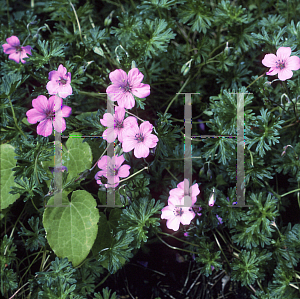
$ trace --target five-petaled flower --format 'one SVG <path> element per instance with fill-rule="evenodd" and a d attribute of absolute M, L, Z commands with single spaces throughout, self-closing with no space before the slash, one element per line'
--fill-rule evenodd
<path fill-rule="evenodd" d="M 177 231 L 179 228 L 181 222 L 184 225 L 189 225 L 191 221 L 195 216 L 195 214 L 192 209 L 191 207 L 184 207 L 184 205 L 185 201 L 191 201 L 191 199 L 186 196 L 185 197 L 180 199 L 176 196 L 170 196 L 168 200 L 168 206 L 167 206 L 162 209 L 161 219 L 167 219 L 167 223 L 166 224 L 168 228 Z M 183 207 L 179 207 L 179 205 L 183 206 Z"/>
<path fill-rule="evenodd" d="M 50 95 L 57 95 L 62 98 L 66 98 L 68 96 L 72 94 L 72 88 L 70 84 L 71 82 L 71 74 L 69 71 L 67 74 L 67 69 L 61 64 L 60 64 L 57 71 L 53 70 L 54 71 L 49 72 L 49 76 L 48 79 L 51 80 L 47 83 L 46 87 Z"/>
<path fill-rule="evenodd" d="M 22 58 L 24 58 L 28 57 L 27 54 L 32 55 L 31 53 L 32 47 L 28 45 L 24 47 L 20 46 L 20 42 L 18 37 L 16 36 L 12 36 L 6 39 L 7 43 L 8 44 L 3 44 L 2 46 L 5 54 L 10 54 L 8 58 L 15 61 L 15 62 L 19 63 L 21 59 L 22 64 L 27 62 Z"/>
<path fill-rule="evenodd" d="M 270 70 L 265 74 L 270 75 L 276 75 L 278 72 L 278 76 L 279 80 L 284 81 L 291 78 L 293 74 L 292 70 L 296 70 L 300 69 L 300 58 L 297 56 L 291 56 L 290 58 L 291 52 L 291 48 L 289 47 L 281 47 L 277 50 L 276 55 L 272 54 L 266 54 L 263 60 L 262 59 L 262 64 L 266 66 L 266 67 L 270 67 Z"/>
<path fill-rule="evenodd" d="M 136 158 L 142 158 L 142 157 L 146 158 L 149 154 L 149 148 L 154 148 L 159 140 L 157 136 L 151 133 L 153 128 L 149 121 L 145 121 L 140 125 L 140 129 L 137 124 L 133 126 L 125 131 L 124 130 L 122 147 L 124 152 L 128 152 L 134 149 L 134 154 Z"/>
<path fill-rule="evenodd" d="M 108 127 L 103 133 L 102 137 L 109 143 L 111 143 L 116 139 L 114 138 L 118 137 L 118 139 L 122 144 L 123 140 L 123 135 L 126 130 L 130 130 L 131 127 L 135 125 L 138 126 L 137 119 L 134 117 L 130 116 L 128 117 L 124 120 L 125 113 L 125 109 L 121 107 L 116 107 L 115 110 L 115 114 L 113 115 L 109 113 L 105 113 L 100 121 L 102 125 Z"/>
<path fill-rule="evenodd" d="M 110 79 L 113 84 L 106 89 L 106 93 L 110 95 L 110 99 L 113 101 L 117 101 L 120 107 L 125 107 L 126 109 L 130 109 L 134 107 L 135 101 L 133 95 L 139 98 L 144 98 L 150 95 L 150 85 L 141 83 L 143 79 L 144 75 L 136 68 L 134 68 L 129 71 L 127 76 L 126 72 L 121 69 L 118 69 L 110 73 L 109 76 Z"/>
<path fill-rule="evenodd" d="M 26 114 L 29 123 L 34 124 L 40 122 L 37 128 L 37 134 L 41 135 L 46 137 L 52 134 L 52 123 L 55 130 L 59 132 L 63 132 L 66 128 L 66 124 L 63 117 L 69 117 L 72 111 L 71 107 L 63 105 L 63 101 L 60 97 L 56 96 L 51 96 L 48 101 L 47 96 L 41 95 L 34 99 L 33 98 L 32 105 L 34 108 L 27 111 Z"/>
<path fill-rule="evenodd" d="M 121 165 L 125 160 L 126 159 L 122 156 L 124 155 L 118 156 L 113 156 L 111 159 L 110 157 L 105 155 L 98 162 L 98 167 L 103 170 L 97 172 L 95 176 L 96 181 L 100 186 L 102 183 L 100 177 L 103 176 L 107 178 L 107 183 L 109 184 L 105 184 L 105 188 L 112 187 L 117 187 L 119 183 L 120 179 L 118 178 L 124 178 L 130 175 L 129 169 L 132 168 L 128 165 Z"/>

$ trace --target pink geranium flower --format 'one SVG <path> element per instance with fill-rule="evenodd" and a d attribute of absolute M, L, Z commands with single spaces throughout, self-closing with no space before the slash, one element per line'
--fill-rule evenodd
<path fill-rule="evenodd" d="M 113 95 L 109 98 L 113 101 L 117 101 L 120 107 L 125 107 L 126 109 L 130 109 L 134 107 L 135 101 L 133 95 L 139 98 L 143 98 L 147 97 L 150 93 L 150 86 L 147 84 L 142 84 L 141 82 L 144 76 L 137 68 L 134 68 L 129 71 L 128 76 L 127 76 L 126 72 L 121 69 L 118 69 L 110 73 L 109 76 L 110 79 L 113 84 L 106 89 L 106 93 Z"/>
<path fill-rule="evenodd" d="M 128 152 L 134 149 L 134 154 L 136 158 L 142 158 L 142 157 L 146 158 L 149 154 L 149 148 L 154 148 L 159 140 L 155 134 L 151 134 L 153 127 L 149 121 L 145 121 L 140 125 L 140 129 L 137 125 L 132 126 L 130 129 L 126 129 L 123 135 L 123 140 L 122 147 L 124 152 Z"/>
<path fill-rule="evenodd" d="M 20 62 L 20 58 L 22 63 L 26 63 L 26 62 L 23 58 L 29 57 L 27 55 L 27 54 L 32 55 L 31 53 L 32 47 L 30 46 L 29 45 L 24 47 L 20 46 L 20 42 L 17 36 L 12 36 L 6 39 L 7 43 L 8 44 L 3 44 L 2 46 L 5 54 L 10 54 L 8 58 L 18 63 Z"/>
<path fill-rule="evenodd" d="M 195 214 L 192 209 L 191 207 L 177 207 L 180 205 L 184 205 L 184 199 L 179 199 L 178 197 L 174 196 L 170 196 L 168 200 L 168 206 L 164 207 L 162 210 L 161 219 L 167 219 L 167 223 L 166 224 L 168 228 L 177 231 L 179 228 L 181 222 L 184 225 L 189 225 L 191 221 L 195 216 Z"/>
<path fill-rule="evenodd" d="M 66 124 L 63 117 L 69 117 L 72 111 L 71 107 L 63 105 L 63 100 L 57 96 L 51 96 L 48 101 L 45 95 L 41 95 L 32 101 L 32 105 L 34 108 L 27 111 L 26 114 L 29 123 L 34 124 L 40 122 L 37 128 L 37 134 L 41 135 L 46 137 L 52 134 L 52 123 L 55 130 L 59 132 L 63 132 L 66 128 Z"/>
<path fill-rule="evenodd" d="M 128 165 L 121 165 L 125 160 L 126 159 L 122 156 L 124 155 L 118 156 L 113 156 L 111 159 L 110 157 L 105 155 L 98 162 L 98 167 L 103 170 L 96 173 L 95 178 L 98 184 L 101 185 L 102 183 L 100 179 L 101 175 L 107 178 L 108 182 L 108 184 L 104 184 L 106 188 L 111 187 L 117 187 L 119 183 L 120 179 L 118 178 L 124 178 L 130 175 L 129 169 L 132 168 Z"/>
<path fill-rule="evenodd" d="M 57 71 L 53 70 L 54 71 L 49 72 L 49 76 L 48 79 L 51 80 L 47 83 L 46 87 L 50 95 L 57 95 L 62 98 L 66 98 L 68 96 L 72 94 L 72 88 L 70 84 L 71 82 L 71 74 L 69 71 L 67 74 L 67 69 L 61 64 L 60 64 Z"/>
<path fill-rule="evenodd" d="M 268 75 L 276 75 L 278 72 L 278 76 L 279 80 L 284 81 L 291 78 L 293 74 L 292 70 L 296 70 L 300 69 L 300 58 L 296 56 L 291 56 L 290 58 L 291 52 L 291 48 L 289 47 L 281 47 L 277 50 L 276 55 L 272 54 L 266 54 L 263 60 L 262 59 L 262 64 L 270 68 L 269 72 L 265 73 Z"/>
<path fill-rule="evenodd" d="M 130 116 L 128 117 L 124 120 L 125 113 L 125 109 L 121 107 L 116 107 L 114 117 L 111 113 L 106 113 L 103 115 L 103 119 L 100 119 L 101 124 L 104 126 L 109 127 L 103 133 L 102 137 L 109 143 L 111 143 L 116 139 L 114 138 L 118 137 L 118 139 L 122 144 L 123 140 L 123 135 L 126 130 L 130 130 L 131 127 L 135 125 L 138 126 L 137 119 L 134 117 Z"/>
<path fill-rule="evenodd" d="M 196 197 L 200 194 L 200 190 L 199 189 L 198 184 L 194 184 L 193 186 L 189 187 L 189 192 L 186 194 L 184 192 L 184 182 L 186 181 L 188 186 L 189 186 L 189 182 L 188 179 L 183 179 L 185 180 L 181 182 L 176 186 L 178 187 L 171 190 L 170 190 L 169 194 L 174 197 L 174 196 L 180 199 L 182 199 L 186 196 L 187 196 L 187 199 L 185 201 L 185 205 L 191 206 L 192 205 L 196 203 L 197 199 Z M 189 197 L 191 201 L 189 203 L 188 200 Z"/>

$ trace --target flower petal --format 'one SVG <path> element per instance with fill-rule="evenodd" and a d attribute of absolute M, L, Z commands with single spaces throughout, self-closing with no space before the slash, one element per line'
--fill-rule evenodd
<path fill-rule="evenodd" d="M 48 82 L 46 86 L 46 88 L 49 94 L 52 95 L 53 95 L 57 94 L 57 91 L 59 87 L 59 84 L 54 80 L 52 80 Z"/>
<path fill-rule="evenodd" d="M 45 117 L 46 117 L 44 113 L 39 111 L 34 108 L 29 110 L 26 113 L 27 119 L 29 123 L 34 124 L 45 119 Z"/>
<path fill-rule="evenodd" d="M 45 137 L 50 136 L 52 133 L 52 121 L 48 119 L 43 120 L 45 121 L 40 122 L 38 126 L 37 127 L 37 134 L 41 135 Z"/>
<path fill-rule="evenodd" d="M 276 54 L 278 59 L 286 60 L 291 54 L 291 48 L 289 47 L 281 47 L 277 50 Z"/>
<path fill-rule="evenodd" d="M 20 42 L 18 37 L 16 36 L 12 36 L 6 39 L 7 43 L 11 45 L 12 46 L 16 47 L 20 45 Z"/>
<path fill-rule="evenodd" d="M 141 142 L 139 144 L 138 142 L 134 149 L 134 154 L 136 158 L 143 158 L 141 157 L 146 158 L 149 154 L 149 148 Z"/>
<path fill-rule="evenodd" d="M 67 70 L 61 63 L 58 68 L 58 71 L 62 77 L 64 75 L 67 73 Z"/>
<path fill-rule="evenodd" d="M 109 77 L 112 83 L 120 86 L 121 85 L 123 86 L 124 83 L 127 83 L 127 75 L 125 71 L 121 69 L 117 69 L 109 74 Z"/>
<path fill-rule="evenodd" d="M 300 69 L 300 58 L 297 56 L 292 56 L 287 59 L 285 64 L 286 68 L 292 70 L 296 70 Z"/>
<path fill-rule="evenodd" d="M 131 89 L 131 91 L 136 97 L 140 98 L 144 98 L 150 95 L 150 85 L 146 84 L 141 84 L 137 86 L 136 86 Z"/>
<path fill-rule="evenodd" d="M 62 113 L 63 118 L 64 117 L 68 117 L 70 116 L 72 112 L 72 108 L 68 106 L 64 105 L 63 105 L 61 109 Z"/>
<path fill-rule="evenodd" d="M 16 52 L 16 48 L 8 44 L 4 44 L 2 45 L 4 53 L 7 54 L 11 54 Z"/>
<path fill-rule="evenodd" d="M 119 177 L 125 178 L 125 177 L 129 176 L 130 172 L 129 171 L 131 167 L 128 165 L 123 165 L 119 168 L 118 173 Z"/>
<path fill-rule="evenodd" d="M 278 72 L 278 76 L 279 80 L 284 81 L 291 78 L 293 76 L 293 72 L 291 70 L 284 68 L 286 69 L 279 70 Z"/>
<path fill-rule="evenodd" d="M 276 61 L 279 59 L 275 56 L 277 55 L 271 54 L 266 54 L 263 60 L 262 59 L 262 64 L 267 67 L 274 67 L 275 69 L 276 65 Z"/>
<path fill-rule="evenodd" d="M 180 223 L 180 218 L 179 216 L 175 216 L 174 214 L 174 217 L 169 219 L 168 219 L 166 224 L 168 228 L 173 230 L 176 231 L 179 229 Z"/>
<path fill-rule="evenodd" d="M 182 224 L 185 225 L 189 225 L 191 221 L 195 216 L 195 214 L 192 210 L 191 212 L 188 208 L 183 208 L 184 212 L 180 219 Z"/>
<path fill-rule="evenodd" d="M 108 159 L 109 159 L 111 158 L 106 155 L 105 155 L 98 161 L 98 165 L 97 163 L 99 169 L 103 169 L 106 170 L 107 168 Z"/>
<path fill-rule="evenodd" d="M 122 97 L 117 98 L 118 105 L 121 107 L 125 107 L 126 109 L 130 109 L 134 107 L 135 106 L 135 102 L 134 98 L 130 92 L 125 92 L 122 96 Z"/>
<path fill-rule="evenodd" d="M 47 111 L 48 107 L 48 101 L 47 97 L 43 95 L 39 95 L 37 98 L 32 100 L 32 105 L 34 108 L 40 112 L 44 112 L 45 113 Z"/>
<path fill-rule="evenodd" d="M 58 84 L 57 92 L 61 98 L 65 98 L 70 95 L 72 95 L 72 88 L 70 84 L 66 84 L 64 85 L 60 84 L 59 86 Z"/>
<path fill-rule="evenodd" d="M 132 68 L 128 73 L 128 81 L 130 85 L 130 86 L 134 87 L 139 85 L 143 79 L 144 77 L 144 75 L 137 69 L 139 68 Z"/>
<path fill-rule="evenodd" d="M 18 52 L 19 53 L 15 53 L 17 52 L 10 54 L 8 58 L 15 61 L 15 62 L 19 63 L 20 61 L 20 53 Z"/>

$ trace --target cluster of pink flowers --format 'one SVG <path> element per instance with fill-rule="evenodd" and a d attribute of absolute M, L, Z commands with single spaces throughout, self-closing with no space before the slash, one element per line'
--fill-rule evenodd
<path fill-rule="evenodd" d="M 144 76 L 137 68 L 133 68 L 128 72 L 128 76 L 122 69 L 118 69 L 110 73 L 109 78 L 113 84 L 108 87 L 106 91 L 112 101 L 117 101 L 118 105 L 114 111 L 114 115 L 109 113 L 105 113 L 100 121 L 102 125 L 107 127 L 102 136 L 107 142 L 112 143 L 117 137 L 122 146 L 123 152 L 129 152 L 134 149 L 134 156 L 137 158 L 146 158 L 149 154 L 149 148 L 152 148 L 156 147 L 158 140 L 157 135 L 151 134 L 153 127 L 149 121 L 144 121 L 139 127 L 137 119 L 138 118 L 130 116 L 125 119 L 125 108 L 129 109 L 133 108 L 135 104 L 134 95 L 140 98 L 146 98 L 150 93 L 150 85 L 141 83 Z M 124 161 L 123 154 L 122 157 L 122 163 L 117 164 L 117 158 L 110 163 L 114 166 L 112 170 L 107 170 L 107 158 L 103 159 L 105 156 L 98 162 L 98 167 L 106 170 L 98 172 L 95 177 L 98 184 L 102 184 L 99 176 L 109 177 L 108 172 L 114 173 L 115 184 L 111 187 L 116 187 L 119 181 L 119 177 L 127 177 L 129 174 L 129 168 L 123 168 L 124 170 L 118 168 Z M 107 184 L 104 186 L 108 187 L 111 186 Z M 119 169 L 117 173 L 115 171 Z"/>
<path fill-rule="evenodd" d="M 72 94 L 72 87 L 70 86 L 71 78 L 71 74 L 66 72 L 68 71 L 66 69 L 61 63 L 58 68 L 58 71 L 54 70 L 49 73 L 49 81 L 46 87 L 50 95 L 53 95 L 48 99 L 45 95 L 40 95 L 32 101 L 32 105 L 34 108 L 27 111 L 26 115 L 29 123 L 34 124 L 40 122 L 37 127 L 37 134 L 41 135 L 46 137 L 52 134 L 52 125 L 57 132 L 63 132 L 66 128 L 66 123 L 64 117 L 70 117 L 72 110 L 70 106 L 63 105 L 63 99 Z"/>

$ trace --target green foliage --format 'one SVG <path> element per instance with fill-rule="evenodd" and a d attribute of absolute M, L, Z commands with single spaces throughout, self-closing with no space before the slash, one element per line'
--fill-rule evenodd
<path fill-rule="evenodd" d="M 268 253 L 265 249 L 258 255 L 255 250 L 249 251 L 242 250 L 238 257 L 233 260 L 232 265 L 232 270 L 233 270 L 231 274 L 232 280 L 240 281 L 242 286 L 245 285 L 250 285 L 254 283 L 256 279 L 260 279 L 264 276 L 262 272 L 263 271 L 261 266 L 265 264 L 267 261 L 271 259 L 272 253 Z"/>
<path fill-rule="evenodd" d="M 116 292 L 112 293 L 112 295 L 109 294 L 111 294 L 111 290 L 109 288 L 105 288 L 104 290 L 103 288 L 103 296 L 99 293 L 95 293 L 94 295 L 95 297 L 93 298 L 98 299 L 117 299 L 117 297 Z"/>
<path fill-rule="evenodd" d="M 133 247 L 130 246 L 130 245 L 134 239 L 132 233 L 128 233 L 124 231 L 120 231 L 114 236 L 112 244 L 111 243 L 110 248 L 106 248 L 99 252 L 99 256 L 98 261 L 101 262 L 107 261 L 108 263 L 108 271 L 112 274 L 119 270 L 123 265 L 121 258 L 126 260 L 127 262 L 132 257 L 133 257 L 132 251 Z"/>
<path fill-rule="evenodd" d="M 28 237 L 25 242 L 25 246 L 27 250 L 33 251 L 37 250 L 39 246 L 45 246 L 46 242 L 45 235 L 45 229 L 40 226 L 42 225 L 39 225 L 39 220 L 40 220 L 37 216 L 37 218 L 32 217 L 27 221 L 30 226 L 32 230 L 28 230 L 24 227 L 25 228 L 21 227 L 21 232 L 18 232 L 19 235 L 22 236 Z"/>
<path fill-rule="evenodd" d="M 139 248 L 143 243 L 147 242 L 147 233 L 149 228 L 159 226 L 159 219 L 153 216 L 157 213 L 163 208 L 164 204 L 158 201 L 155 205 L 155 201 L 153 198 L 149 203 L 149 198 L 143 197 L 134 201 L 128 208 L 124 209 L 120 219 L 118 228 L 123 230 L 134 235 L 135 236 L 133 244 L 134 248 Z"/>
<path fill-rule="evenodd" d="M 272 234 L 275 230 L 271 225 L 271 221 L 276 218 L 279 214 L 278 210 L 276 209 L 277 199 L 269 193 L 266 199 L 263 193 L 256 194 L 251 192 L 250 199 L 247 204 L 254 206 L 242 217 L 242 222 L 238 223 L 236 227 L 230 231 L 235 234 L 232 237 L 234 242 L 248 249 L 253 249 L 259 245 L 264 248 L 266 245 L 270 245 Z"/>

